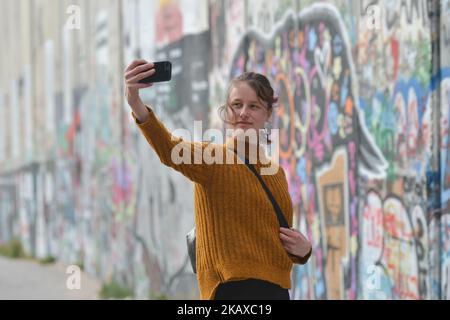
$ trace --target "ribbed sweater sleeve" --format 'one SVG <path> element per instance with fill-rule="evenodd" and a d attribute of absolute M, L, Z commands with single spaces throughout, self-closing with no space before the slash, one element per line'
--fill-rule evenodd
<path fill-rule="evenodd" d="M 312 253 L 312 247 L 309 252 L 303 257 L 296 256 L 291 254 L 288 254 L 293 263 L 299 264 L 301 265 L 306 264 L 310 257 Z"/>
<path fill-rule="evenodd" d="M 306 264 L 310 257 L 312 253 L 312 247 L 311 250 L 303 257 L 293 255 L 289 253 L 288 254 L 289 257 L 293 263 L 299 264 L 301 265 Z M 284 178 L 283 181 L 285 189 L 286 188 L 288 188 L 288 183 L 286 174 L 283 168 L 281 168 Z M 291 227 L 293 223 L 293 216 L 294 215 L 290 214 L 287 216 L 291 218 L 289 220 L 288 223 L 290 227 Z"/>
<path fill-rule="evenodd" d="M 174 169 L 182 174 L 192 181 L 201 184 L 206 184 L 213 175 L 214 165 L 203 163 L 203 150 L 211 143 L 205 142 L 196 142 L 184 141 L 183 138 L 172 135 L 164 125 L 157 117 L 152 109 L 146 106 L 149 113 L 147 120 L 140 124 L 134 113 L 131 113 L 137 125 L 149 144 L 155 151 L 161 162 L 165 165 Z M 188 152 L 187 157 L 183 152 Z"/>

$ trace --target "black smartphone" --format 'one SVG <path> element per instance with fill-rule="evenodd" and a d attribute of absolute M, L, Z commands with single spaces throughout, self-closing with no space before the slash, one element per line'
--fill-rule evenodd
<path fill-rule="evenodd" d="M 152 75 L 139 81 L 139 83 L 149 83 L 171 81 L 172 69 L 172 65 L 170 61 L 161 61 L 159 62 L 153 62 L 155 71 L 156 72 Z"/>

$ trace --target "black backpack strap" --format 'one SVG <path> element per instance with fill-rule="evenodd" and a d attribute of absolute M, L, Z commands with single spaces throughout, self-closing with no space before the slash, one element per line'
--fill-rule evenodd
<path fill-rule="evenodd" d="M 251 171 L 258 179 L 260 183 L 267 195 L 272 204 L 272 205 L 277 216 L 280 227 L 289 228 L 289 226 L 286 219 L 281 210 L 281 209 L 276 201 L 273 196 L 269 189 L 256 169 L 253 165 L 249 163 L 249 160 L 245 157 L 244 161 L 247 166 Z M 242 159 L 239 154 L 235 151 L 236 154 Z"/>

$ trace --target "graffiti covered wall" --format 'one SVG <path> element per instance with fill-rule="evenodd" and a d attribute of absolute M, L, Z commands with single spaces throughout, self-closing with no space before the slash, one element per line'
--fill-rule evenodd
<path fill-rule="evenodd" d="M 15 119 L 13 107 L 30 105 L 28 78 L 44 77 L 50 81 L 57 75 L 65 79 L 62 85 L 47 86 L 33 101 L 43 112 L 32 113 L 36 131 L 45 128 L 47 135 L 23 148 L 30 160 L 13 169 L 3 171 L 0 186 L 0 242 L 19 236 L 27 251 L 41 257 L 52 255 L 68 263 L 81 263 L 87 271 L 104 280 L 113 277 L 133 288 L 136 297 L 147 298 L 159 292 L 174 297 L 197 297 L 198 289 L 188 261 L 184 237 L 193 225 L 193 185 L 179 174 L 164 167 L 139 133 L 121 96 L 121 71 L 136 57 L 173 61 L 173 80 L 143 92 L 143 99 L 154 106 L 157 113 L 167 127 L 192 129 L 194 120 L 203 120 L 203 127 L 223 128 L 216 111 L 223 102 L 228 80 L 242 72 L 251 70 L 268 75 L 280 99 L 273 121 L 280 130 L 280 162 L 286 172 L 295 212 L 295 225 L 313 242 L 313 254 L 308 264 L 294 268 L 292 297 L 298 299 L 450 299 L 450 176 L 449 163 L 450 57 L 442 53 L 450 50 L 450 0 L 375 1 L 216 0 L 176 1 L 99 1 L 94 5 L 80 0 L 80 8 L 90 11 L 84 25 L 94 35 L 92 40 L 82 32 L 63 33 L 62 41 L 49 38 L 37 57 L 43 61 L 43 68 L 20 70 L 11 94 L 4 94 L 1 114 Z M 8 160 L 21 151 L 13 150 L 18 142 L 5 131 L 0 145 Z M 81 73 L 52 62 L 60 56 L 77 66 Z M 47 161 L 29 152 L 36 146 L 43 146 Z M 17 130 L 19 137 L 30 136 L 28 126 L 21 124 Z M 65 11 L 63 1 L 55 10 Z"/>

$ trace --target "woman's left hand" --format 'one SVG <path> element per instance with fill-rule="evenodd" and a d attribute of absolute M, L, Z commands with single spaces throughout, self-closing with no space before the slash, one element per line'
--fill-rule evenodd
<path fill-rule="evenodd" d="M 310 251 L 312 247 L 309 241 L 301 232 L 297 230 L 292 228 L 292 229 L 280 227 L 280 239 L 283 246 L 287 252 L 291 254 L 302 258 L 307 255 Z"/>

